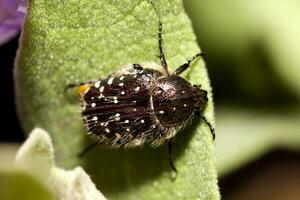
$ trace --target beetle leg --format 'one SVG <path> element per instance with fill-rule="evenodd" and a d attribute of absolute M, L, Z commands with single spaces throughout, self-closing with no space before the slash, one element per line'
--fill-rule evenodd
<path fill-rule="evenodd" d="M 190 65 L 190 63 L 198 57 L 200 56 L 203 57 L 203 53 L 199 53 L 197 54 L 190 59 L 185 63 L 176 69 L 175 72 L 174 71 L 172 75 L 179 75 L 187 69 Z"/>
<path fill-rule="evenodd" d="M 177 173 L 177 169 L 176 169 L 174 164 L 172 160 L 172 144 L 173 144 L 171 139 L 168 143 L 168 154 L 169 164 L 172 170 L 176 173 Z"/>

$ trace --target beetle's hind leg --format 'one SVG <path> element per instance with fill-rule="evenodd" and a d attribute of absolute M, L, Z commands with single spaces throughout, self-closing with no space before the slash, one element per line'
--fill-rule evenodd
<path fill-rule="evenodd" d="M 172 150 L 173 142 L 171 139 L 168 143 L 168 156 L 169 164 L 172 170 L 176 173 L 177 173 L 177 170 L 173 162 L 172 157 Z"/>

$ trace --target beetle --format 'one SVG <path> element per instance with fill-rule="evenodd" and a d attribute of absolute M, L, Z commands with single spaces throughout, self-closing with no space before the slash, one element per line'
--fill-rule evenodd
<path fill-rule="evenodd" d="M 162 46 L 162 23 L 159 21 L 158 30 L 158 41 L 160 65 L 150 63 L 136 64 L 132 64 L 99 80 L 85 83 L 68 85 L 68 87 L 77 87 L 77 92 L 80 98 L 82 115 L 85 126 L 88 133 L 97 137 L 97 141 L 82 151 L 81 155 L 85 154 L 89 149 L 99 144 L 113 148 L 139 146 L 147 143 L 154 147 L 167 143 L 169 144 L 168 148 L 169 162 L 172 169 L 177 171 L 171 159 L 172 147 L 172 139 L 176 134 L 190 123 L 197 113 L 209 127 L 214 139 L 215 135 L 214 129 L 210 122 L 201 114 L 208 101 L 207 91 L 196 85 L 193 85 L 179 75 L 186 70 L 197 57 L 202 57 L 202 53 L 198 53 L 186 62 L 180 66 L 172 73 L 169 72 L 167 63 Z"/>

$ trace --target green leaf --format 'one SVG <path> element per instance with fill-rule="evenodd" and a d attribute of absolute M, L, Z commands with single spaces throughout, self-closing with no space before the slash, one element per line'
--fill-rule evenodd
<path fill-rule="evenodd" d="M 170 1 L 166 0 L 154 1 L 155 8 L 146 0 L 119 0 L 115 1 L 107 0 L 80 0 L 62 1 L 32 0 L 22 36 L 22 45 L 19 52 L 15 77 L 17 88 L 17 103 L 19 115 L 24 128 L 28 130 L 36 126 L 44 128 L 51 134 L 55 148 L 56 160 L 59 166 L 73 167 L 81 160 L 76 156 L 87 144 L 85 131 L 80 114 L 79 104 L 75 99 L 75 95 L 67 95 L 63 92 L 66 86 L 71 83 L 76 83 L 99 79 L 129 63 L 159 62 L 158 58 L 157 33 L 158 16 L 154 9 L 157 10 L 163 23 L 164 50 L 171 70 L 173 70 L 199 51 L 189 20 L 184 12 L 181 1 Z M 96 182 L 99 189 L 110 199 L 219 199 L 216 174 L 213 143 L 209 129 L 204 123 L 200 123 L 200 119 L 195 119 L 191 127 L 178 135 L 174 147 L 174 159 L 178 172 L 176 179 L 172 178 L 172 173 L 168 164 L 167 147 L 163 146 L 155 149 L 146 146 L 142 148 L 128 149 L 108 149 L 98 148 L 88 154 L 84 159 L 85 168 Z M 204 89 L 208 90 L 210 100 L 204 114 L 213 123 L 213 110 L 211 90 L 206 70 L 203 61 L 193 62 L 193 67 L 183 75 L 194 84 L 201 84 Z"/>

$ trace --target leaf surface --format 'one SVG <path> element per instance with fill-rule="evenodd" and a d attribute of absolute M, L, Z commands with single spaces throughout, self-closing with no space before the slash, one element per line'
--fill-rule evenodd
<path fill-rule="evenodd" d="M 195 38 L 190 22 L 183 9 L 181 1 L 153 1 L 154 7 L 148 1 L 142 0 L 102 0 L 72 0 L 68 1 L 60 0 L 51 1 L 43 0 L 32 0 L 22 36 L 22 45 L 19 51 L 15 76 L 18 101 L 18 110 L 21 121 L 25 129 L 29 130 L 36 126 L 42 127 L 50 133 L 54 143 L 57 165 L 65 167 L 73 167 L 81 161 L 99 189 L 110 199 L 219 199 L 214 153 L 213 141 L 208 127 L 197 118 L 190 127 L 178 135 L 174 144 L 173 159 L 178 170 L 176 180 L 173 176 L 168 164 L 167 147 L 163 146 L 156 149 L 148 147 L 129 149 L 106 149 L 99 147 L 90 152 L 82 159 L 78 159 L 77 154 L 89 143 L 80 114 L 80 107 L 74 91 L 63 92 L 67 85 L 73 83 L 86 82 L 104 77 L 130 63 L 158 62 L 157 27 L 159 15 L 163 23 L 163 46 L 171 71 L 200 51 Z M 203 60 L 197 60 L 183 76 L 195 84 L 201 84 L 204 89 L 208 90 L 210 100 L 204 114 L 213 124 L 213 110 L 211 90 Z"/>

